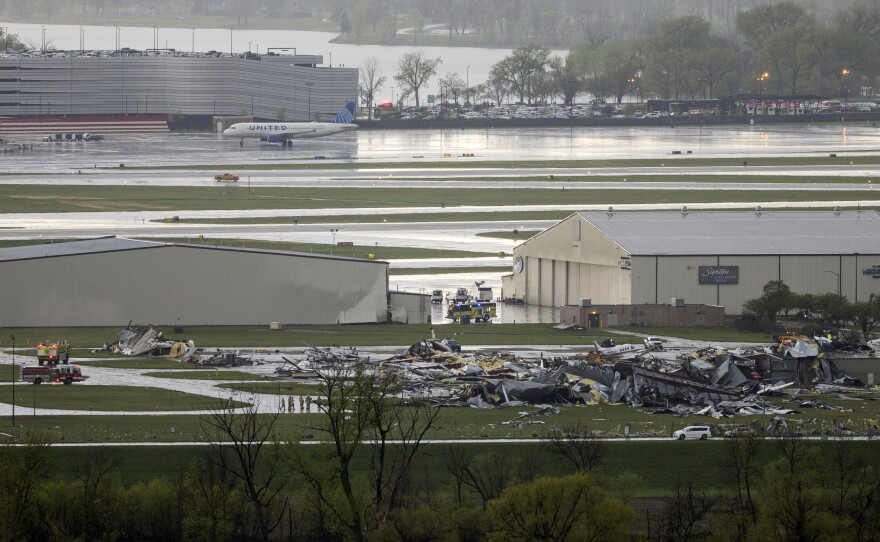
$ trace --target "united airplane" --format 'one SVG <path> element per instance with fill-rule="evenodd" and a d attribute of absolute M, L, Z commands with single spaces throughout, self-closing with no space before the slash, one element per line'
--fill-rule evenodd
<path fill-rule="evenodd" d="M 241 146 L 245 138 L 256 138 L 265 141 L 290 145 L 292 139 L 323 137 L 357 129 L 358 125 L 351 123 L 354 117 L 355 105 L 353 101 L 349 101 L 332 122 L 262 122 L 236 123 L 223 131 L 223 135 L 241 138 Z"/>

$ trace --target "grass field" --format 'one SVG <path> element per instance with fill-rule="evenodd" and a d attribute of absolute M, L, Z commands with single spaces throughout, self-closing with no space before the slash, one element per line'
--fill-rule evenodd
<path fill-rule="evenodd" d="M 152 372 L 144 373 L 143 376 L 162 378 L 200 380 L 235 381 L 257 381 L 266 380 L 262 376 L 244 372 L 231 370 L 186 370 L 188 371 L 174 370 L 176 371 Z"/>
<path fill-rule="evenodd" d="M 407 247 L 371 246 L 358 245 L 344 246 L 336 246 L 328 244 L 293 242 L 268 241 L 248 239 L 212 238 L 200 240 L 189 238 L 162 238 L 153 240 L 163 242 L 169 242 L 192 243 L 213 246 L 242 247 L 269 250 L 289 251 L 321 254 L 366 259 L 372 254 L 374 259 L 380 260 L 391 259 L 459 258 L 468 258 L 492 256 L 498 256 L 494 253 L 466 251 L 460 250 L 431 249 Z M 340 240 L 344 240 L 344 231 L 336 235 Z"/>
<path fill-rule="evenodd" d="M 662 167 L 666 165 L 680 167 L 743 167 L 743 160 L 739 158 L 704 158 L 682 155 L 659 159 L 640 159 L 572 160 L 568 159 L 528 160 L 483 160 L 479 158 L 472 160 L 444 160 L 433 162 L 370 162 L 303 164 L 238 164 L 225 166 L 229 169 L 252 171 L 269 170 L 310 170 L 383 169 L 408 167 L 413 169 L 452 168 L 544 168 L 557 170 L 571 168 L 646 167 Z M 839 165 L 849 163 L 856 165 L 867 165 L 880 164 L 880 156 L 867 156 L 849 155 L 838 153 L 838 157 L 817 156 L 761 157 L 748 157 L 748 166 Z M 173 169 L 204 170 L 213 171 L 217 169 L 216 163 L 185 166 L 146 166 L 138 168 L 126 167 L 126 169 L 146 169 L 150 170 Z"/>
<path fill-rule="evenodd" d="M 422 206 L 425 201 L 443 202 L 447 205 L 499 205 L 499 190 L 488 188 L 461 190 L 457 187 L 439 188 L 287 188 L 269 187 L 260 189 L 257 196 L 251 198 L 246 187 L 123 186 L 19 185 L 0 185 L 0 213 L 119 211 L 153 211 L 163 213 L 182 209 L 203 210 L 292 209 Z M 591 205 L 657 203 L 723 203 L 733 201 L 750 203 L 759 202 L 784 201 L 794 206 L 803 201 L 870 200 L 865 192 L 841 190 L 809 191 L 742 191 L 620 190 L 606 189 L 584 190 L 537 190 L 526 188 L 504 188 L 504 206 L 533 205 Z"/>
<path fill-rule="evenodd" d="M 175 360 L 166 358 L 141 358 L 133 357 L 129 358 L 98 360 L 92 360 L 78 361 L 79 365 L 109 368 L 130 369 L 173 370 L 192 370 L 195 366 Z M 117 356 L 120 354 L 113 354 Z"/>
<path fill-rule="evenodd" d="M 16 363 L 15 365 L 11 365 L 8 367 L 4 365 L 0 366 L 0 382 L 7 382 L 18 381 L 20 374 L 20 364 Z"/>
<path fill-rule="evenodd" d="M 67 409 L 99 411 L 176 411 L 214 409 L 221 406 L 222 402 L 218 399 L 163 389 L 128 386 L 90 386 L 78 384 L 66 385 L 41 385 L 25 384 L 17 386 L 18 391 L 15 395 L 15 404 L 20 406 L 50 409 Z M 13 391 L 10 386 L 0 386 L 0 402 L 11 404 Z"/>
<path fill-rule="evenodd" d="M 298 382 L 284 381 L 280 381 L 273 382 L 263 382 L 228 384 L 221 384 L 216 387 L 238 390 L 251 393 L 284 395 L 292 395 L 296 396 L 300 395 L 315 396 L 318 394 L 318 385 Z"/>
<path fill-rule="evenodd" d="M 519 211 L 506 208 L 502 210 L 487 212 L 473 212 L 413 213 L 390 214 L 386 216 L 345 214 L 296 217 L 288 216 L 229 218 L 191 218 L 181 217 L 180 222 L 194 224 L 298 224 L 302 225 L 313 224 L 334 224 L 357 223 L 363 224 L 380 223 L 466 222 L 506 221 L 517 220 L 560 220 L 571 215 L 573 211 Z"/>
<path fill-rule="evenodd" d="M 524 231 L 518 230 L 508 231 L 487 232 L 477 233 L 477 237 L 482 237 L 497 238 L 513 240 L 526 240 L 541 232 L 538 230 L 526 230 Z"/>
<path fill-rule="evenodd" d="M 193 339 L 197 345 L 208 347 L 251 347 L 260 348 L 343 345 L 348 346 L 407 346 L 431 336 L 431 326 L 426 324 L 395 325 L 391 324 L 369 325 L 325 325 L 319 326 L 289 325 L 278 331 L 269 331 L 267 326 L 185 326 L 183 333 L 174 333 L 171 326 L 155 326 L 168 338 Z M 592 345 L 593 339 L 608 336 L 602 330 L 571 332 L 554 329 L 551 324 L 511 324 L 467 325 L 450 324 L 433 326 L 438 337 L 453 336 L 465 347 L 487 345 Z M 66 338 L 74 348 L 94 348 L 114 339 L 120 328 L 112 327 L 75 327 L 71 328 L 6 328 L 5 332 L 17 335 L 17 352 L 33 357 L 36 344 L 47 337 Z M 150 360 L 133 361 L 140 368 L 166 369 L 180 366 L 179 362 L 167 360 L 167 366 L 149 365 Z M 129 360 L 100 360 L 87 363 L 103 366 L 125 366 Z M 617 343 L 642 342 L 637 337 L 615 336 Z"/>

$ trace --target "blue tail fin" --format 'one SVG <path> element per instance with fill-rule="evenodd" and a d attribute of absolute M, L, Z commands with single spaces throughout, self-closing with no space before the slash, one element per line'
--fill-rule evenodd
<path fill-rule="evenodd" d="M 354 101 L 349 101 L 332 122 L 338 124 L 351 124 L 354 118 L 355 109 L 355 105 Z"/>

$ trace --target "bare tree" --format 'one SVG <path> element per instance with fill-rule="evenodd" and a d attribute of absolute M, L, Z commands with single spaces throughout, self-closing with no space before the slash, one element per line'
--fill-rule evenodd
<path fill-rule="evenodd" d="M 601 461 L 607 451 L 607 443 L 602 440 L 582 421 L 564 424 L 562 428 L 550 433 L 547 437 L 550 450 L 554 453 L 562 457 L 572 464 L 577 471 L 589 472 L 596 468 Z"/>
<path fill-rule="evenodd" d="M 705 538 L 709 531 L 702 528 L 709 514 L 719 501 L 718 497 L 711 497 L 701 490 L 695 488 L 692 480 L 685 483 L 677 485 L 673 495 L 665 504 L 660 523 L 660 535 L 662 540 L 673 540 L 685 542 L 692 540 Z"/>
<path fill-rule="evenodd" d="M 752 526 L 757 520 L 757 507 L 755 503 L 753 493 L 759 473 L 756 457 L 762 446 L 761 440 L 754 436 L 729 439 L 726 444 L 728 455 L 725 461 L 725 466 L 729 469 L 730 477 L 736 485 L 737 493 L 737 507 L 740 516 L 749 520 Z M 739 529 L 746 530 L 746 526 L 742 525 Z"/>
<path fill-rule="evenodd" d="M 307 450 L 294 446 L 291 456 L 291 466 L 311 487 L 316 503 L 343 518 L 354 541 L 363 540 L 367 523 L 364 517 L 364 503 L 372 509 L 373 526 L 379 528 L 388 520 L 391 511 L 398 506 L 412 462 L 420 451 L 425 436 L 439 426 L 439 409 L 418 400 L 404 405 L 400 380 L 393 372 L 378 372 L 362 361 L 351 365 L 341 365 L 320 371 L 319 407 L 321 415 L 318 421 L 304 425 L 305 429 L 325 437 L 329 442 L 327 449 Z M 357 488 L 351 464 L 362 446 L 367 446 L 370 454 L 370 473 L 371 495 L 367 503 Z M 344 496 L 343 510 L 339 507 L 333 496 L 335 487 L 340 487 Z"/>
<path fill-rule="evenodd" d="M 229 398 L 221 408 L 212 411 L 203 418 L 203 430 L 210 439 L 211 447 L 209 461 L 222 471 L 236 479 L 240 490 L 253 507 L 259 533 L 263 540 L 267 540 L 283 518 L 287 506 L 278 497 L 288 481 L 281 475 L 282 462 L 281 450 L 275 428 L 281 410 L 264 414 L 259 412 L 259 404 L 253 403 L 241 408 Z"/>
<path fill-rule="evenodd" d="M 380 75 L 379 68 L 379 59 L 374 56 L 366 59 L 363 63 L 360 70 L 360 81 L 359 88 L 361 95 L 366 102 L 369 109 L 368 118 L 372 118 L 375 95 L 384 84 L 386 80 L 385 75 Z"/>
<path fill-rule="evenodd" d="M 490 501 L 499 497 L 503 491 L 513 480 L 514 464 L 507 455 L 499 455 L 492 452 L 475 456 L 465 465 L 463 472 L 463 483 L 481 496 L 484 510 Z"/>

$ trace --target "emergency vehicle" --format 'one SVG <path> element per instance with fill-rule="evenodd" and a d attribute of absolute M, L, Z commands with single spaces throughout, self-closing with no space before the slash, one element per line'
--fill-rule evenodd
<path fill-rule="evenodd" d="M 32 383 L 36 385 L 44 383 L 60 383 L 68 385 L 74 382 L 82 382 L 88 377 L 82 374 L 81 367 L 77 365 L 65 364 L 54 366 L 22 366 L 21 369 L 20 381 Z"/>
<path fill-rule="evenodd" d="M 37 357 L 39 365 L 46 363 L 50 365 L 56 365 L 60 363 L 67 363 L 69 360 L 70 347 L 69 343 L 65 340 L 54 342 L 46 341 L 38 343 L 37 348 Z"/>
<path fill-rule="evenodd" d="M 462 323 L 468 323 L 472 321 L 478 322 L 482 321 L 489 322 L 491 318 L 496 316 L 496 303 L 457 303 L 449 306 L 446 317 L 455 321 L 459 321 Z"/>

